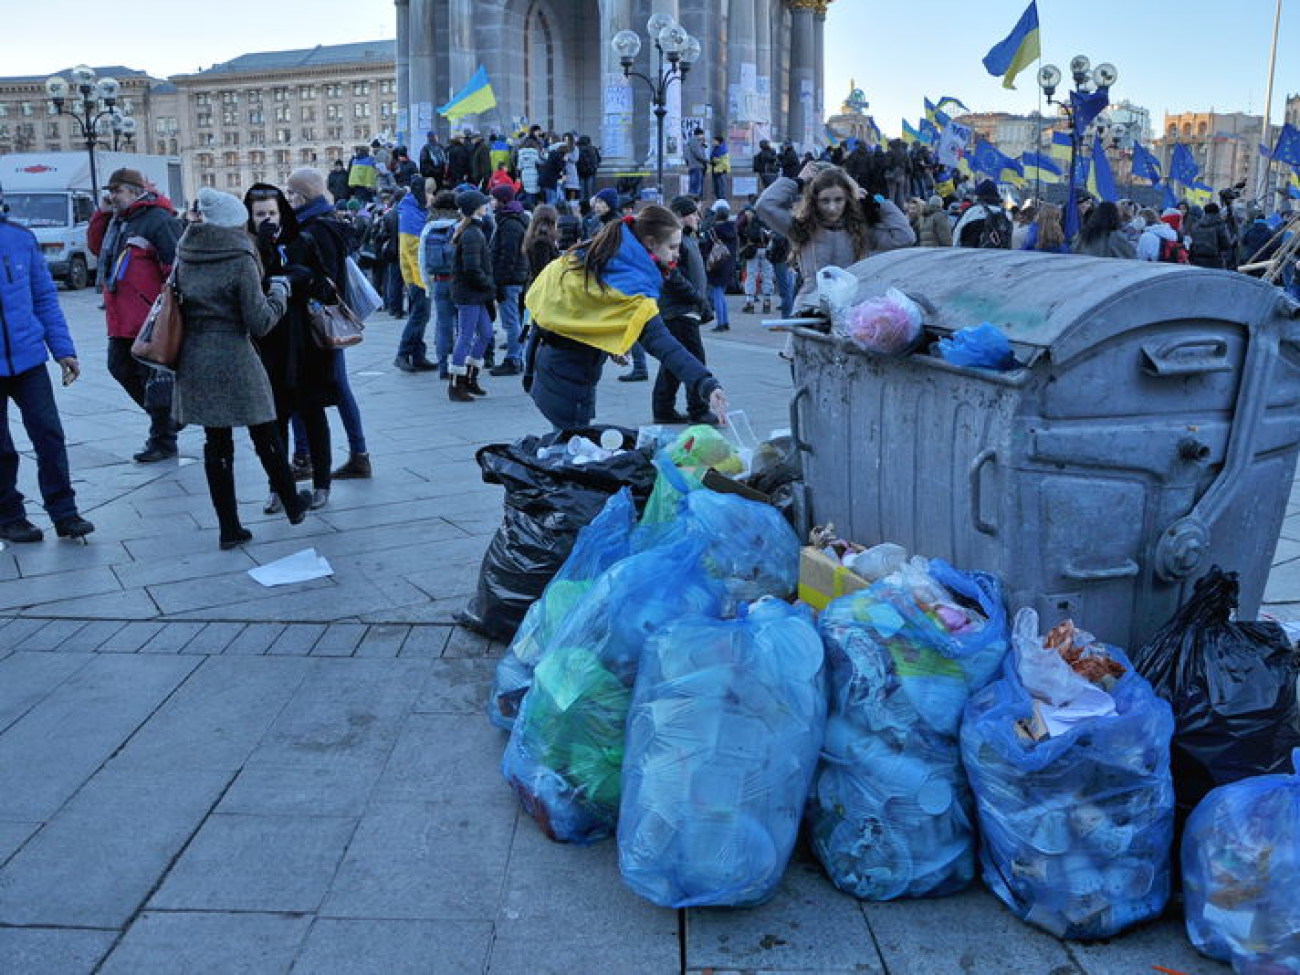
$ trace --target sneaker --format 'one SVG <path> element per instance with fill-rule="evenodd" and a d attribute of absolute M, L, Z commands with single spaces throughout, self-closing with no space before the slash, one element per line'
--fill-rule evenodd
<path fill-rule="evenodd" d="M 437 371 L 439 367 L 436 363 L 426 359 L 420 359 L 418 360 L 412 360 L 411 364 L 414 371 L 421 372 Z"/>
<path fill-rule="evenodd" d="M 655 424 L 667 425 L 684 424 L 688 422 L 688 417 L 679 412 L 674 410 L 673 412 L 664 414 L 655 414 L 653 420 Z"/>
<path fill-rule="evenodd" d="M 291 468 L 295 481 L 310 480 L 313 475 L 313 466 L 309 456 L 302 454 L 295 454 L 292 459 Z"/>
<path fill-rule="evenodd" d="M 133 459 L 138 463 L 147 464 L 177 457 L 177 450 L 175 446 L 168 448 L 161 446 L 155 442 L 149 442 L 143 450 L 134 454 Z"/>
<path fill-rule="evenodd" d="M 713 327 L 710 331 L 715 332 L 725 332 L 730 330 L 730 326 L 725 324 L 720 324 Z"/>
<path fill-rule="evenodd" d="M 413 363 L 411 357 L 398 355 L 394 360 L 393 365 L 400 370 L 406 372 L 412 372 L 416 371 Z"/>
<path fill-rule="evenodd" d="M 645 371 L 633 370 L 632 372 L 619 375 L 617 381 L 624 382 L 637 382 L 648 381 L 648 373 Z"/>
<path fill-rule="evenodd" d="M 762 307 L 762 314 L 770 314 L 772 310 L 771 301 L 764 301 Z"/>
<path fill-rule="evenodd" d="M 263 506 L 263 513 L 269 515 L 277 514 L 283 512 L 283 504 L 278 494 L 272 492 Z"/>
<path fill-rule="evenodd" d="M 0 526 L 0 539 L 14 543 L 31 543 L 40 542 L 44 536 L 41 530 L 24 517 Z"/>
<path fill-rule="evenodd" d="M 506 359 L 499 365 L 488 370 L 490 375 L 496 377 L 512 376 L 519 375 L 522 371 L 520 364 L 516 360 Z"/>
<path fill-rule="evenodd" d="M 69 517 L 56 521 L 54 525 L 58 537 L 81 538 L 95 531 L 95 526 L 90 522 L 79 515 L 75 514 Z"/>
<path fill-rule="evenodd" d="M 348 461 L 333 471 L 331 475 L 332 479 L 358 479 L 369 478 L 373 475 L 368 453 L 351 453 Z"/>
<path fill-rule="evenodd" d="M 328 503 L 330 493 L 329 489 L 314 488 L 312 492 L 309 506 L 312 511 L 323 507 Z"/>
<path fill-rule="evenodd" d="M 750 314 L 754 313 L 754 305 L 751 301 L 744 304 L 742 309 L 742 313 Z"/>

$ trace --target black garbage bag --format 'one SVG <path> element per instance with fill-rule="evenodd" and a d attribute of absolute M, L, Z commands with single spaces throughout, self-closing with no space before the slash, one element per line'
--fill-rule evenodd
<path fill-rule="evenodd" d="M 747 480 L 748 485 L 768 496 L 770 502 L 798 532 L 801 527 L 798 522 L 796 497 L 797 487 L 802 483 L 803 475 L 800 456 L 791 436 L 782 436 L 760 444 L 753 459 L 751 473 Z"/>
<path fill-rule="evenodd" d="M 656 474 L 650 455 L 635 449 L 636 432 L 617 427 L 599 426 L 524 438 L 512 444 L 489 444 L 475 453 L 485 483 L 502 485 L 505 489 L 503 520 L 482 561 L 477 590 L 460 617 L 460 623 L 494 640 L 507 641 L 513 637 L 527 611 L 566 560 L 581 529 L 599 513 L 610 496 L 627 486 L 639 513 L 652 491 Z M 538 452 L 581 435 L 597 443 L 605 429 L 615 429 L 623 436 L 625 451 L 607 460 L 576 464 L 566 456 L 539 459 Z"/>
<path fill-rule="evenodd" d="M 1255 775 L 1289 773 L 1291 750 L 1300 746 L 1300 707 L 1297 702 L 1297 677 L 1300 673 L 1300 659 L 1278 623 L 1232 621 L 1230 617 L 1238 602 L 1238 574 L 1214 567 L 1195 584 L 1193 595 L 1133 658 L 1135 667 L 1171 705 L 1176 725 L 1172 743 L 1172 769 L 1180 823 L 1211 789 Z"/>

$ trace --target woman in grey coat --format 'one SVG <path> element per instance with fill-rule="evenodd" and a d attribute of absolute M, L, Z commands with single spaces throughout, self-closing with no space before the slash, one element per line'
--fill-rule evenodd
<path fill-rule="evenodd" d="M 230 549 L 253 538 L 239 521 L 234 481 L 232 427 L 247 426 L 257 455 L 292 524 L 301 523 L 312 499 L 309 491 L 298 492 L 276 424 L 276 410 L 270 382 L 251 339 L 266 335 L 285 313 L 291 288 L 285 278 L 273 278 L 268 295 L 263 293 L 261 268 L 253 239 L 246 231 L 247 212 L 238 197 L 203 187 L 196 202 L 198 220 L 191 224 L 178 246 L 176 282 L 181 295 L 185 332 L 176 374 L 173 408 L 175 421 L 205 427 L 205 473 L 220 528 L 220 549 Z"/>

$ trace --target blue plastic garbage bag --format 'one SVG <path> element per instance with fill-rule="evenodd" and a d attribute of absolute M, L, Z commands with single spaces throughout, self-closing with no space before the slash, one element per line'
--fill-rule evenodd
<path fill-rule="evenodd" d="M 940 339 L 938 343 L 940 356 L 946 361 L 956 365 L 1006 371 L 1017 368 L 1017 362 L 1006 336 L 990 323 L 984 322 L 976 326 L 960 329 L 947 338 Z"/>
<path fill-rule="evenodd" d="M 570 612 L 535 671 L 503 756 L 502 773 L 547 835 L 560 842 L 588 843 L 612 835 L 617 818 L 627 712 L 641 654 L 648 637 L 659 628 L 686 615 L 719 616 L 724 597 L 723 585 L 703 570 L 700 559 L 703 546 L 697 538 L 684 538 L 678 543 L 627 557 L 604 572 Z"/>
<path fill-rule="evenodd" d="M 1272 774 L 1245 779 L 1212 790 L 1190 815 L 1182 842 L 1182 862 L 1185 918 L 1188 935 L 1197 951 L 1230 964 L 1239 975 L 1278 975 L 1300 973 L 1300 899 L 1295 888 L 1300 872 L 1300 775 Z M 1294 771 L 1300 773 L 1300 748 L 1291 755 Z"/>
<path fill-rule="evenodd" d="M 639 551 L 676 542 L 685 537 L 699 538 L 706 547 L 702 560 L 706 570 L 725 583 L 730 600 L 726 611 L 730 614 L 743 602 L 753 602 L 765 596 L 788 598 L 797 588 L 800 543 L 792 528 L 776 507 L 693 485 L 662 453 L 656 460 L 661 480 L 677 491 L 675 518 L 647 523 L 649 507 L 633 538 L 633 550 Z"/>
<path fill-rule="evenodd" d="M 629 716 L 618 837 L 620 869 L 633 891 L 663 907 L 740 906 L 759 904 L 774 893 L 792 853 L 823 735 L 827 708 L 822 646 L 808 610 L 767 598 L 753 605 L 736 620 L 688 619 L 664 628 L 652 637 L 643 656 Z"/>
<path fill-rule="evenodd" d="M 818 619 L 830 669 L 831 703 L 826 740 L 807 811 L 813 850 L 837 887 L 860 898 L 871 900 L 944 895 L 965 888 L 975 876 L 974 804 L 961 766 L 958 730 L 968 695 L 995 677 L 1010 642 L 1001 584 L 990 574 L 961 572 L 941 561 L 916 560 L 862 591 L 834 600 Z"/>
<path fill-rule="evenodd" d="M 961 729 L 962 758 L 978 805 L 982 874 L 987 885 L 1018 917 L 1064 939 L 1087 940 L 1106 938 L 1161 913 L 1169 896 L 1174 797 L 1170 771 L 1171 711 L 1120 650 L 1079 634 L 1075 647 L 1086 645 L 1079 663 L 1069 666 L 1050 644 L 1063 632 L 1058 626 L 1044 646 L 1033 610 L 1021 609 L 1013 626 L 1013 653 L 1005 659 L 1002 677 L 969 698 Z M 1081 677 L 1075 668 L 1122 669 L 1122 675 L 1095 681 Z M 1042 736 L 1049 717 L 1059 730 Z"/>
<path fill-rule="evenodd" d="M 523 698 L 531 684 L 533 671 L 559 627 L 601 573 L 631 553 L 631 537 L 636 519 L 636 509 L 630 491 L 625 488 L 613 495 L 594 519 L 580 530 L 573 548 L 560 570 L 547 585 L 541 597 L 531 605 L 506 654 L 498 663 L 487 706 L 490 723 L 507 731 L 511 729 Z"/>

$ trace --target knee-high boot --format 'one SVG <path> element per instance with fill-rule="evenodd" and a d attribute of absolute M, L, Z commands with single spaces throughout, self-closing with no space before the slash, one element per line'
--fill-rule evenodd
<path fill-rule="evenodd" d="M 298 491 L 287 454 L 272 423 L 253 429 L 254 446 L 272 490 L 280 499 L 289 522 L 295 525 L 302 522 L 311 503 L 311 492 L 307 490 Z"/>
<path fill-rule="evenodd" d="M 252 539 L 252 534 L 243 527 L 239 519 L 233 469 L 233 449 L 225 448 L 208 443 L 204 448 L 205 473 L 212 502 L 219 524 L 219 547 L 223 550 L 228 550 Z"/>

